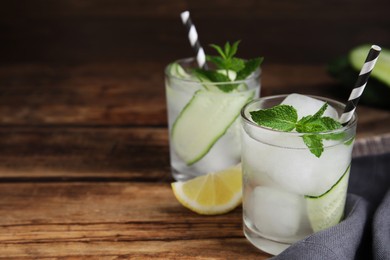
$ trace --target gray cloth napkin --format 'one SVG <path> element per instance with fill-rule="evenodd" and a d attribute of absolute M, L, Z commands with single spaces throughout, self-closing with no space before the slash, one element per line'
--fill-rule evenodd
<path fill-rule="evenodd" d="M 344 220 L 335 226 L 317 233 L 313 234 L 294 244 L 277 256 L 273 257 L 274 260 L 297 259 L 301 260 L 332 259 L 342 260 L 347 259 L 359 259 L 390 260 L 390 153 L 386 154 L 356 158 L 352 162 L 351 172 L 345 211 L 345 216 Z"/>

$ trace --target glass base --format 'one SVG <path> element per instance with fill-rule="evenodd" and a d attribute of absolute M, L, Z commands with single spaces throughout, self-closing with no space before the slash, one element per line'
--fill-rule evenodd
<path fill-rule="evenodd" d="M 253 231 L 244 223 L 244 233 L 247 239 L 256 247 L 261 250 L 265 252 L 273 255 L 277 255 L 279 254 L 289 247 L 292 244 L 288 244 L 274 241 L 263 237 L 257 234 Z"/>
<path fill-rule="evenodd" d="M 172 177 L 177 181 L 186 181 L 194 178 L 199 176 L 201 175 L 192 174 L 188 172 L 180 172 L 176 170 L 172 167 Z"/>

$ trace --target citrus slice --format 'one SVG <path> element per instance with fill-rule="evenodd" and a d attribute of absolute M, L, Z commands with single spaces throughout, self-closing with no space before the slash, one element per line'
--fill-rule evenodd
<path fill-rule="evenodd" d="M 214 215 L 226 213 L 232 210 L 241 204 L 242 196 L 242 183 L 241 164 L 218 172 L 209 173 L 184 182 L 176 182 L 172 183 L 172 188 L 175 196 L 180 203 L 187 208 L 199 214 L 206 215 Z"/>

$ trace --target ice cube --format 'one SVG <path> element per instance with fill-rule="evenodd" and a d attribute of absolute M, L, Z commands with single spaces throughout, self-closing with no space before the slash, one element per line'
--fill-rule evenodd
<path fill-rule="evenodd" d="M 267 154 L 268 145 L 265 145 L 260 142 L 256 140 L 245 132 L 243 132 L 242 137 L 243 144 L 242 155 L 243 175 L 248 184 L 253 187 L 261 185 L 273 186 L 277 185 L 263 170 L 263 162 L 268 159 Z"/>
<path fill-rule="evenodd" d="M 189 172 L 196 175 L 200 175 L 208 173 L 220 171 L 227 168 L 235 165 L 239 163 L 241 158 L 241 147 L 240 130 L 241 126 L 240 126 L 239 117 L 228 129 L 224 135 L 217 141 L 203 158 L 192 165 L 188 166 L 175 152 L 171 151 L 172 164 L 175 169 L 180 172 Z"/>
<path fill-rule="evenodd" d="M 297 109 L 298 115 L 298 119 L 300 119 L 305 116 L 309 115 L 313 115 L 322 107 L 325 102 L 311 97 L 299 94 L 294 94 L 289 95 L 283 100 L 281 104 L 290 105 Z M 327 116 L 337 120 L 338 118 L 338 114 L 335 108 L 334 108 L 329 105 L 328 106 L 323 116 Z"/>
<path fill-rule="evenodd" d="M 260 158 L 264 158 L 257 164 L 259 171 L 266 173 L 273 181 L 285 189 L 292 192 L 304 195 L 318 196 L 324 193 L 331 188 L 344 173 L 351 161 L 351 145 L 339 144 L 332 147 L 325 147 L 323 153 L 319 158 L 312 154 L 309 149 L 291 149 L 278 147 L 264 144 L 260 144 L 265 148 L 256 155 Z"/>
<path fill-rule="evenodd" d="M 192 97 L 192 94 L 182 90 L 183 89 L 175 88 L 171 87 L 167 81 L 166 86 L 166 95 L 168 114 L 168 124 L 171 129 L 174 122 L 188 102 L 189 102 Z"/>
<path fill-rule="evenodd" d="M 304 142 L 300 134 L 296 133 L 279 133 L 275 131 L 270 131 L 250 126 L 245 126 L 243 137 L 243 165 L 251 179 L 250 181 L 256 185 L 264 185 L 278 187 L 297 194 L 314 196 L 318 196 L 324 193 L 332 187 L 342 175 L 345 171 L 350 163 L 352 146 L 343 144 L 335 141 L 324 141 L 324 151 L 319 158 L 312 154 Z M 286 98 L 284 102 L 297 107 L 300 117 L 316 113 L 325 102 L 297 94 L 293 94 Z M 335 109 L 329 106 L 324 114 L 337 119 L 337 113 Z"/>
<path fill-rule="evenodd" d="M 297 236 L 301 236 L 310 231 L 307 230 L 308 224 L 305 202 L 303 197 L 292 193 L 270 187 L 258 186 L 253 191 L 249 199 L 249 205 L 246 206 L 250 218 L 255 226 L 264 236 L 281 238 L 288 241 L 288 238 L 293 238 Z"/>

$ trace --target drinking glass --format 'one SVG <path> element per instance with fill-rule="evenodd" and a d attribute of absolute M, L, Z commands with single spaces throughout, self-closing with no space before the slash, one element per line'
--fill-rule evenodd
<path fill-rule="evenodd" d="M 346 126 L 332 131 L 313 133 L 283 132 L 260 126 L 252 121 L 250 112 L 262 109 L 267 109 L 279 104 L 285 99 L 287 95 L 281 95 L 261 98 L 248 103 L 241 111 L 242 133 L 243 202 L 244 234 L 251 243 L 263 251 L 276 255 L 283 251 L 291 244 L 313 233 L 337 224 L 343 218 L 351 161 L 352 149 L 356 131 L 357 118 L 356 113 Z M 315 156 L 306 145 L 303 139 L 303 135 L 315 135 L 322 140 L 323 151 L 320 157 Z M 334 100 L 321 97 L 312 97 L 325 102 L 337 111 L 338 116 L 343 113 L 344 105 Z"/>
<path fill-rule="evenodd" d="M 187 180 L 197 176 L 225 169 L 239 163 L 241 156 L 240 123 L 239 115 L 242 107 L 249 101 L 259 96 L 260 88 L 260 68 L 244 80 L 224 82 L 212 82 L 203 80 L 198 77 L 193 76 L 192 71 L 198 67 L 194 58 L 187 58 L 168 65 L 165 71 L 165 79 L 170 147 L 170 157 L 172 176 L 177 180 Z M 180 68 L 171 64 L 179 64 Z"/>

